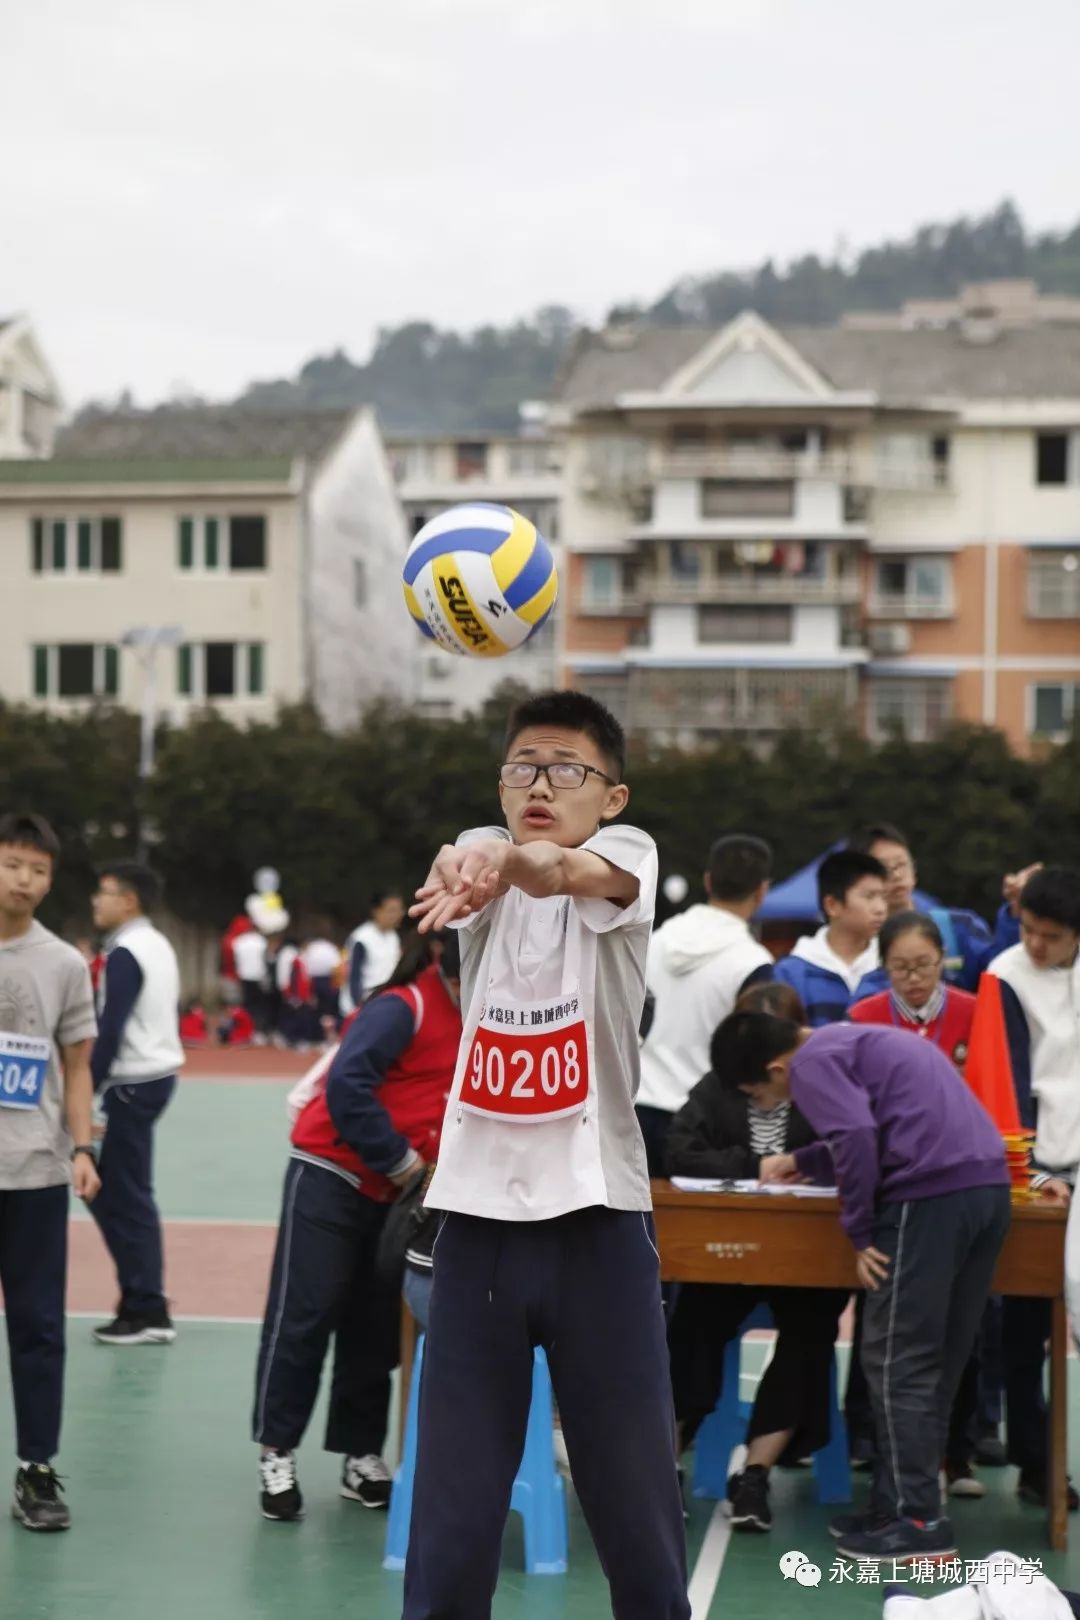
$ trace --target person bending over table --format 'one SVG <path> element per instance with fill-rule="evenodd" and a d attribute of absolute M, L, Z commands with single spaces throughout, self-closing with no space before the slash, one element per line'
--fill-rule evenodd
<path fill-rule="evenodd" d="M 829 1438 L 829 1380 L 839 1319 L 849 1295 L 844 1291 L 730 1284 L 684 1284 L 679 1290 L 669 1328 L 669 1349 L 680 1450 L 685 1449 L 716 1404 L 722 1385 L 725 1347 L 759 1301 L 769 1304 L 778 1332 L 774 1355 L 759 1383 L 748 1430 L 746 1466 L 729 1480 L 728 1492 L 733 1530 L 766 1533 L 772 1525 L 769 1489 L 770 1468 L 781 1462 L 794 1462 L 825 1445 Z M 761 1106 L 748 1096 L 724 1086 L 714 1067 L 696 1086 L 670 1126 L 666 1157 L 668 1174 L 708 1178 L 757 1179 L 762 1156 L 789 1153 L 816 1141 L 813 1130 L 789 1099 Z M 738 1010 L 772 1013 L 801 1027 L 806 1018 L 798 993 L 779 981 L 750 989 L 735 1003 Z"/>

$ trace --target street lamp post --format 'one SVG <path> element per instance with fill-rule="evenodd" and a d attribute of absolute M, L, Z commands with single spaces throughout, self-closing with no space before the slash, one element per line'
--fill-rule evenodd
<path fill-rule="evenodd" d="M 145 787 L 153 772 L 157 711 L 157 656 L 159 649 L 179 646 L 184 641 L 184 633 L 181 627 L 174 625 L 132 627 L 121 636 L 120 644 L 134 649 L 142 675 L 142 687 L 140 709 L 140 746 L 139 777 Z M 139 857 L 145 858 L 147 851 L 145 805 L 141 805 L 139 819 Z"/>

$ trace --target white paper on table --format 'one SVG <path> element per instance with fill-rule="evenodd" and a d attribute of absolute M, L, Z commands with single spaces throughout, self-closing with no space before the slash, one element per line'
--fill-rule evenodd
<path fill-rule="evenodd" d="M 796 1184 L 763 1183 L 752 1179 L 739 1179 L 729 1180 L 675 1176 L 670 1178 L 673 1186 L 680 1191 L 709 1193 L 724 1191 L 748 1194 L 784 1195 L 800 1197 L 835 1197 L 837 1192 L 836 1187 Z"/>

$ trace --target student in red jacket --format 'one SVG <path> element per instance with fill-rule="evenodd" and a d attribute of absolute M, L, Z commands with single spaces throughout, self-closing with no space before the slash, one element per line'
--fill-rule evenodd
<path fill-rule="evenodd" d="M 882 966 L 889 979 L 890 989 L 860 1000 L 849 1008 L 848 1017 L 855 1023 L 891 1024 L 911 1031 L 934 1042 L 962 1073 L 967 1057 L 976 1000 L 974 995 L 945 982 L 945 949 L 942 935 L 935 921 L 928 915 L 911 910 L 891 916 L 881 929 L 878 941 Z"/>
<path fill-rule="evenodd" d="M 399 1297 L 379 1282 L 375 1263 L 379 1239 L 390 1205 L 424 1162 L 434 1162 L 461 1036 L 459 961 L 456 935 L 416 936 L 385 988 L 364 1005 L 346 1031 L 334 1059 L 312 1071 L 313 1087 L 294 1122 L 280 1224 L 258 1359 L 252 1436 L 260 1445 L 261 1507 L 266 1519 L 292 1522 L 304 1513 L 294 1454 L 312 1414 L 331 1333 L 336 1343 L 324 1449 L 344 1456 L 341 1495 L 372 1509 L 388 1506 L 391 1480 L 381 1456 L 387 1421 L 391 1372 L 398 1359 Z"/>

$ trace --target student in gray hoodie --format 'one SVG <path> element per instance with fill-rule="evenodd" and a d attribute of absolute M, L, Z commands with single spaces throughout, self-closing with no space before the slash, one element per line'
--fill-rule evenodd
<path fill-rule="evenodd" d="M 772 850 L 762 839 L 736 833 L 714 842 L 703 882 L 707 899 L 668 920 L 652 937 L 647 958 L 646 985 L 653 1002 L 652 1018 L 641 1051 L 641 1078 L 636 1103 L 651 1177 L 665 1176 L 664 1149 L 671 1122 L 709 1067 L 709 1044 L 716 1027 L 731 1012 L 741 992 L 755 982 L 772 977 L 773 957 L 752 935 L 749 923 L 768 891 L 772 862 Z"/>
<path fill-rule="evenodd" d="M 831 1526 L 843 1557 L 903 1561 L 951 1557 L 956 1549 L 949 1520 L 942 1516 L 938 1476 L 953 1399 L 977 1331 L 1010 1217 L 1010 1196 L 1002 1136 L 943 1051 L 909 1031 L 887 1026 L 834 1025 L 813 1032 L 774 1015 L 739 1011 L 718 1030 L 712 1048 L 714 1069 L 725 1085 L 748 1094 L 759 1107 L 790 1098 L 822 1141 L 761 1162 L 762 1181 L 828 1181 L 834 1173 L 841 1204 L 841 1225 L 854 1246 L 856 1275 L 866 1294 L 862 1356 L 877 1432 L 877 1461 L 869 1514 L 844 1516 Z"/>

